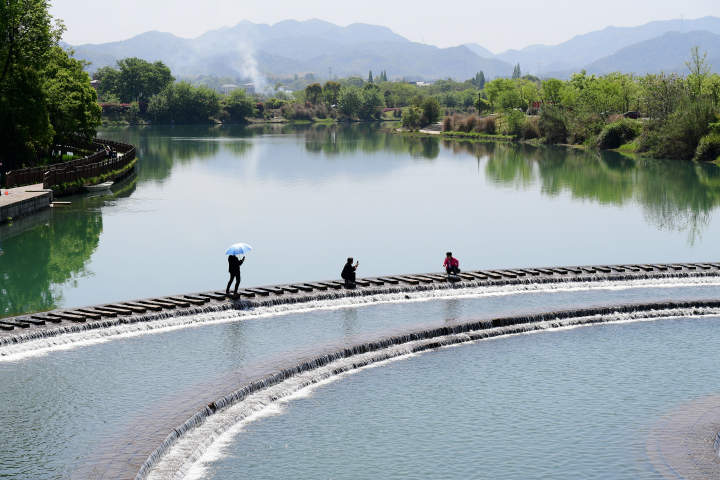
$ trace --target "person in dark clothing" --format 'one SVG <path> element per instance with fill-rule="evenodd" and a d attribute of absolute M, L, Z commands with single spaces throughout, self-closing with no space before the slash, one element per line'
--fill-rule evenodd
<path fill-rule="evenodd" d="M 459 265 L 459 261 L 452 256 L 452 252 L 446 252 L 446 257 L 443 265 L 445 268 L 448 275 L 455 275 L 460 272 Z"/>
<path fill-rule="evenodd" d="M 346 263 L 343 268 L 341 275 L 345 282 L 345 288 L 355 288 L 356 272 L 359 262 L 357 262 L 353 266 L 353 258 L 349 257 Z"/>
<path fill-rule="evenodd" d="M 235 285 L 234 294 L 237 294 L 238 288 L 241 280 L 240 271 L 240 265 L 242 265 L 245 260 L 244 255 L 242 259 L 238 259 L 236 255 L 229 255 L 228 259 L 230 278 L 226 288 L 226 294 L 229 294 L 229 290 L 232 283 L 235 278 Z"/>

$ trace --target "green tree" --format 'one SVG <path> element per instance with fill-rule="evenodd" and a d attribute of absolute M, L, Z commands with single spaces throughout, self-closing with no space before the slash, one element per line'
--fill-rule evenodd
<path fill-rule="evenodd" d="M 440 107 L 439 103 L 436 98 L 432 97 L 427 97 L 422 103 L 421 107 L 423 112 L 422 119 L 422 124 L 426 125 L 437 122 L 439 118 L 440 114 Z"/>
<path fill-rule="evenodd" d="M 182 124 L 205 123 L 209 122 L 211 118 L 218 114 L 220 109 L 220 102 L 218 94 L 213 90 L 203 86 L 195 87 L 187 82 L 181 82 L 168 85 L 164 90 L 150 99 L 148 107 L 148 112 L 155 121 Z"/>
<path fill-rule="evenodd" d="M 563 81 L 556 79 L 552 78 L 546 80 L 542 82 L 541 89 L 541 96 L 544 102 L 550 104 L 559 105 L 561 101 L 561 91 L 563 87 Z"/>
<path fill-rule="evenodd" d="M 93 79 L 98 81 L 97 91 L 100 99 L 107 101 L 116 99 L 119 101 L 118 93 L 119 71 L 111 66 L 105 66 L 95 71 L 93 75 Z"/>
<path fill-rule="evenodd" d="M 247 96 L 245 91 L 242 89 L 235 89 L 223 99 L 223 109 L 228 115 L 230 121 L 234 123 L 247 123 L 246 117 L 252 116 L 255 112 L 255 108 L 253 100 Z"/>
<path fill-rule="evenodd" d="M 161 91 L 174 81 L 174 79 L 169 68 L 159 61 L 152 63 L 134 57 L 122 59 L 117 62 L 119 72 L 117 80 L 116 93 L 122 102 L 126 102 L 146 100 Z"/>
<path fill-rule="evenodd" d="M 312 83 L 305 88 L 305 97 L 307 101 L 314 105 L 317 104 L 321 100 L 323 91 L 322 90 L 322 86 L 318 83 Z"/>
<path fill-rule="evenodd" d="M 356 117 L 359 113 L 362 102 L 361 90 L 356 87 L 344 87 L 340 92 L 338 105 L 341 112 L 349 117 Z"/>
<path fill-rule="evenodd" d="M 700 55 L 699 48 L 697 45 L 691 49 L 691 59 L 685 63 L 690 73 L 687 79 L 691 95 L 697 98 L 703 94 L 703 86 L 710 73 L 710 67 L 707 63 L 707 51 Z"/>
<path fill-rule="evenodd" d="M 488 100 L 483 97 L 482 93 L 478 93 L 476 103 L 475 101 L 475 106 L 477 110 L 481 113 L 485 113 L 490 111 L 492 110 L 492 106 Z"/>
<path fill-rule="evenodd" d="M 51 50 L 48 62 L 43 72 L 45 79 L 43 87 L 46 93 L 47 105 L 50 121 L 54 130 L 54 143 L 68 143 L 73 135 L 80 135 L 89 139 L 95 136 L 97 127 L 100 123 L 101 111 L 97 103 L 97 95 L 95 89 L 91 87 L 89 75 L 84 71 L 85 63 L 73 58 L 59 46 L 54 46 Z"/>
<path fill-rule="evenodd" d="M 471 79 L 471 83 L 477 88 L 482 90 L 484 87 L 486 82 L 484 74 L 484 72 L 482 71 L 476 73 L 475 78 Z"/>
<path fill-rule="evenodd" d="M 384 105 L 384 99 L 380 92 L 380 90 L 375 84 L 368 84 L 362 89 L 361 104 L 357 115 L 364 120 L 371 120 L 378 119 L 381 114 L 380 108 Z"/>
<path fill-rule="evenodd" d="M 373 82 L 373 77 L 372 70 L 369 71 L 368 79 L 367 81 L 372 84 Z"/>
<path fill-rule="evenodd" d="M 515 79 L 520 79 L 522 76 L 520 65 L 519 63 L 517 64 L 516 64 L 513 70 L 512 79 L 517 80 Z"/>
<path fill-rule="evenodd" d="M 505 78 L 498 78 L 486 83 L 484 91 L 493 108 L 507 108 L 506 105 L 512 103 L 513 98 L 519 101 L 520 95 L 513 91 L 516 90 L 516 83 L 512 80 Z M 504 101 L 502 97 L 506 97 Z"/>
<path fill-rule="evenodd" d="M 57 45 L 63 30 L 62 24 L 54 24 L 48 10 L 49 2 L 45 0 L 1 0 L 0 5 L 0 142 L 2 146 L 0 150 L 0 173 L 22 166 L 26 162 L 36 158 L 39 152 L 49 149 L 54 133 L 48 113 L 46 97 L 43 87 L 43 80 L 42 72 L 48 60 L 51 47 Z"/>
<path fill-rule="evenodd" d="M 333 105 L 337 105 L 339 98 L 341 87 L 340 83 L 333 81 L 327 81 L 323 87 L 322 92 L 326 103 L 331 106 Z"/>
<path fill-rule="evenodd" d="M 406 128 L 412 129 L 416 129 L 420 127 L 422 122 L 423 112 L 421 108 L 415 107 L 409 107 L 403 111 L 401 121 L 402 126 Z"/>

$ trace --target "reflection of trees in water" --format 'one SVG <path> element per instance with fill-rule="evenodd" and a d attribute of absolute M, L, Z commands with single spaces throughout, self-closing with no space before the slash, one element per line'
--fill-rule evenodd
<path fill-rule="evenodd" d="M 86 275 L 85 265 L 97 247 L 102 229 L 102 217 L 99 211 L 71 211 L 61 214 L 55 213 L 51 221 L 36 226 L 15 237 L 10 238 L 3 243 L 4 255 L 0 256 L 0 270 L 3 282 L 1 295 L 2 303 L 0 310 L 0 316 L 55 308 L 61 298 L 53 289 L 53 285 L 59 285 Z"/>
<path fill-rule="evenodd" d="M 404 154 L 409 154 L 414 157 L 420 158 L 435 159 L 439 154 L 439 139 L 433 138 L 392 134 L 379 128 L 376 124 L 335 124 L 331 125 L 314 125 L 301 131 L 305 138 L 305 147 L 308 152 L 322 153 L 329 156 L 335 155 L 350 154 L 358 152 L 372 153 L 382 151 Z"/>
<path fill-rule="evenodd" d="M 213 157 L 219 153 L 221 149 L 226 149 L 237 155 L 244 155 L 253 145 L 245 138 L 263 133 L 261 131 L 250 129 L 240 125 L 218 126 L 179 125 L 177 126 L 157 126 L 141 128 L 113 129 L 100 132 L 99 136 L 104 136 L 136 146 L 139 160 L 138 165 L 138 176 L 140 180 L 152 180 L 161 181 L 168 177 L 175 164 L 186 164 L 194 160 Z"/>
<path fill-rule="evenodd" d="M 708 225 L 712 211 L 720 202 L 720 172 L 716 166 L 705 164 L 681 163 L 673 161 L 659 161 L 643 160 L 640 168 L 648 179 L 642 183 L 643 188 L 639 192 L 640 201 L 646 206 L 646 216 L 648 220 L 662 229 L 687 232 L 690 244 L 701 236 L 703 228 Z"/>
<path fill-rule="evenodd" d="M 494 183 L 519 188 L 527 188 L 536 181 L 540 183 L 542 192 L 553 197 L 567 191 L 573 198 L 593 200 L 601 204 L 622 205 L 634 200 L 643 206 L 646 219 L 659 229 L 687 232 L 689 242 L 694 243 L 709 222 L 712 210 L 720 204 L 720 170 L 716 165 L 649 159 L 633 159 L 614 152 L 601 152 L 549 147 L 536 147 L 514 144 L 490 144 L 475 142 L 445 142 L 453 151 L 470 153 L 478 158 L 486 158 L 485 171 L 487 178 Z"/>

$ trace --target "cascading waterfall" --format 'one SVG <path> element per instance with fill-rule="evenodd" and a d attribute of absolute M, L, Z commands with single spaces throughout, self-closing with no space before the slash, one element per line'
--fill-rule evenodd
<path fill-rule="evenodd" d="M 0 336 L 0 361 L 12 361 L 53 351 L 108 341 L 114 338 L 122 338 L 197 326 L 326 309 L 345 308 L 384 303 L 510 295 L 525 293 L 563 292 L 599 289 L 658 288 L 674 288 L 686 286 L 720 286 L 720 276 L 698 272 L 678 278 L 678 274 L 650 275 L 624 275 L 622 279 L 609 279 L 605 276 L 574 277 L 565 279 L 550 278 L 540 283 L 534 279 L 519 279 L 489 286 L 484 282 L 466 282 L 460 287 L 449 284 L 428 284 L 379 287 L 359 290 L 346 290 L 328 291 L 309 294 L 286 295 L 261 300 L 245 301 L 235 304 L 226 302 L 174 311 L 163 311 L 47 328 L 35 329 L 26 333 Z"/>
<path fill-rule="evenodd" d="M 223 433 L 276 402 L 304 388 L 377 363 L 400 358 L 434 349 L 501 336 L 614 322 L 642 321 L 655 319 L 712 316 L 720 315 L 720 300 L 663 302 L 582 308 L 527 315 L 522 315 L 483 320 L 413 332 L 350 347 L 318 356 L 245 385 L 228 395 L 214 401 L 173 430 L 162 443 L 148 458 L 137 473 L 136 480 L 162 480 L 183 478 L 190 468 Z"/>

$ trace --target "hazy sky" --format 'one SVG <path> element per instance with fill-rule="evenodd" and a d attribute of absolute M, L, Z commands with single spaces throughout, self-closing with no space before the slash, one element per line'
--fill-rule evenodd
<path fill-rule="evenodd" d="M 452 1 L 404 0 L 363 0 L 350 2 L 342 0 L 57 0 L 51 0 L 53 16 L 63 19 L 68 29 L 64 38 L 70 44 L 97 43 L 124 39 L 149 30 L 166 31 L 182 37 L 195 37 L 209 30 L 237 24 L 241 20 L 270 24 L 287 19 L 303 20 L 317 18 L 341 25 L 358 22 L 384 25 L 409 39 L 444 47 L 473 42 L 483 45 L 496 53 L 511 48 L 520 48 L 535 43 L 556 44 L 582 33 L 610 26 L 635 26 L 655 20 L 720 16 L 720 0 L 456 0 Z"/>

